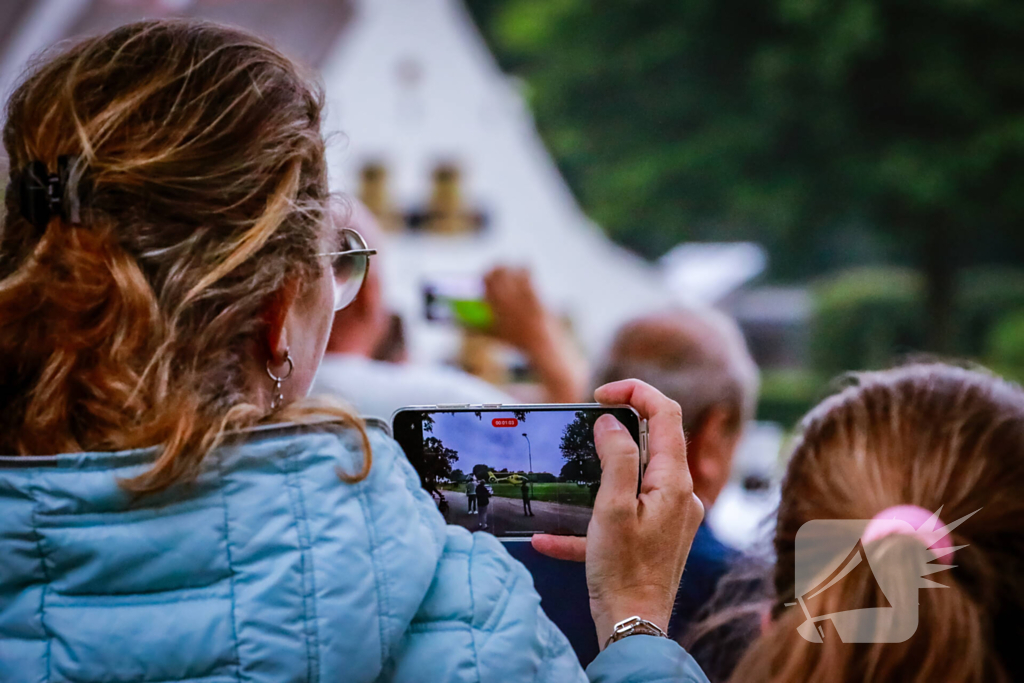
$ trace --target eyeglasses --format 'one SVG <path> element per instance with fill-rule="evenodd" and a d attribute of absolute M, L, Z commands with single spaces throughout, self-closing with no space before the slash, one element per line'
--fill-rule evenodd
<path fill-rule="evenodd" d="M 334 310 L 338 311 L 351 304 L 358 294 L 365 280 L 369 267 L 369 257 L 377 253 L 376 249 L 370 249 L 362 236 L 357 231 L 344 227 L 340 232 L 340 250 L 322 253 L 317 256 L 330 257 L 334 275 Z"/>

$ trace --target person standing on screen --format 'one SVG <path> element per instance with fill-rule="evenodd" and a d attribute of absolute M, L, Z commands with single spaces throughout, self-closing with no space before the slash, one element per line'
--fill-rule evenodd
<path fill-rule="evenodd" d="M 478 514 L 476 485 L 476 481 L 475 477 L 468 480 L 465 485 L 465 491 L 467 496 L 468 506 L 468 514 Z"/>
<path fill-rule="evenodd" d="M 521 486 L 521 491 L 523 503 L 524 516 L 534 516 L 531 505 L 530 490 L 528 483 L 525 479 Z"/>
<path fill-rule="evenodd" d="M 479 481 L 476 487 L 476 494 L 479 513 L 482 517 L 481 523 L 479 529 L 486 529 L 490 528 L 492 520 L 491 511 L 489 500 L 491 495 L 483 481 Z"/>

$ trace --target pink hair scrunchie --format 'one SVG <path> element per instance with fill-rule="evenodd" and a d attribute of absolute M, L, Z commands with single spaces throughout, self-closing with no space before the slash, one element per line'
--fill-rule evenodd
<path fill-rule="evenodd" d="M 903 534 L 912 536 L 920 540 L 936 557 L 938 561 L 947 565 L 951 564 L 955 548 L 950 534 L 945 525 L 938 516 L 941 509 L 933 513 L 922 507 L 914 505 L 897 505 L 885 509 L 874 516 L 865 529 L 861 538 L 863 545 L 892 534 Z"/>

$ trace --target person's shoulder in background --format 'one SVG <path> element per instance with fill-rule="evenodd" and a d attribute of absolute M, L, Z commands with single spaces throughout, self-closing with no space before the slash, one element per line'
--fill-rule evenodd
<path fill-rule="evenodd" d="M 670 625 L 670 632 L 674 635 L 683 634 L 694 621 L 701 609 L 707 605 L 719 582 L 729 571 L 733 563 L 741 557 L 741 552 L 722 542 L 705 522 L 698 529 L 689 555 L 675 603 L 675 608 Z"/>
<path fill-rule="evenodd" d="M 498 388 L 476 377 L 458 369 L 441 366 L 412 364 L 396 364 L 372 360 L 361 356 L 345 354 L 327 354 L 324 358 L 310 394 L 335 396 L 351 403 L 362 415 L 377 417 L 389 420 L 394 412 L 403 407 L 417 405 L 455 404 L 514 403 L 513 399 Z"/>
<path fill-rule="evenodd" d="M 712 683 L 719 683 L 729 680 L 737 663 L 760 634 L 762 618 L 772 595 L 773 562 L 767 560 L 761 552 L 741 552 L 722 542 L 705 523 L 698 532 L 688 560 L 678 596 L 670 634 L 691 654 Z"/>

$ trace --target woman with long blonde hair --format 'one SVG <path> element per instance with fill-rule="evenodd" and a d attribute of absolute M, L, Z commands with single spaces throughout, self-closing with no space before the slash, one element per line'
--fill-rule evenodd
<path fill-rule="evenodd" d="M 11 169 L 0 242 L 0 679 L 7 681 L 586 680 L 566 641 L 542 612 L 528 575 L 492 537 L 447 527 L 396 445 L 381 429 L 366 426 L 343 407 L 305 399 L 322 356 L 334 312 L 356 297 L 372 255 L 358 233 L 329 221 L 320 90 L 279 52 L 245 32 L 205 23 L 162 21 L 128 25 L 46 56 L 28 74 L 9 100 L 2 137 Z M 605 473 L 588 539 L 537 539 L 552 553 L 586 552 L 596 623 L 607 648 L 588 672 L 597 681 L 703 678 L 681 647 L 653 632 L 666 626 L 676 587 L 701 511 L 688 478 L 677 407 L 646 385 L 628 381 L 601 389 L 599 400 L 631 403 L 651 420 L 651 461 L 637 498 L 637 447 L 614 419 L 595 429 Z"/>

